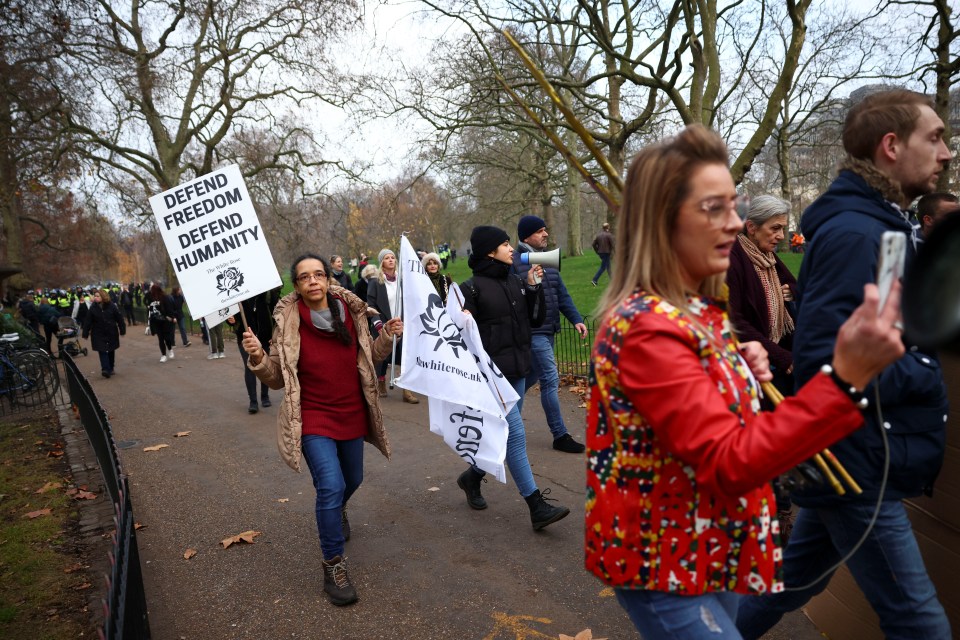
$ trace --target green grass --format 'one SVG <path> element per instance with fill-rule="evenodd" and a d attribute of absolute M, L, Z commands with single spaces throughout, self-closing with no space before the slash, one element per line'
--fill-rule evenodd
<path fill-rule="evenodd" d="M 600 261 L 596 255 L 562 257 L 560 272 L 566 287 L 579 311 L 585 316 L 593 315 L 606 284 L 610 281 L 605 273 L 601 278 L 600 285 L 595 287 L 591 283 L 591 279 L 599 267 Z M 448 263 L 447 273 L 452 277 L 454 281 L 460 283 L 471 277 L 472 273 L 467 265 L 467 259 L 459 259 L 454 263 Z"/>
<path fill-rule="evenodd" d="M 74 500 L 66 495 L 68 468 L 61 458 L 49 456 L 49 452 L 60 452 L 56 417 L 40 416 L 22 420 L 6 419 L 0 423 L 0 557 L 0 637 L 63 638 L 75 638 L 93 631 L 82 590 L 76 588 L 88 580 L 82 571 L 66 574 L 64 570 L 77 562 L 77 556 L 72 551 L 71 532 L 76 525 L 77 515 Z M 52 514 L 30 519 L 25 514 L 50 507 Z M 36 490 L 51 482 L 59 483 L 63 486 L 38 495 Z"/>

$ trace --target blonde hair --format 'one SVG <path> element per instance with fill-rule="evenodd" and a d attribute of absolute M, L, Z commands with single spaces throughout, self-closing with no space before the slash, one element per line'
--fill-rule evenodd
<path fill-rule="evenodd" d="M 701 125 L 690 125 L 674 137 L 640 151 L 630 165 L 625 184 L 620 216 L 616 231 L 616 248 L 611 281 L 599 304 L 598 312 L 603 317 L 638 288 L 657 295 L 678 308 L 686 308 L 687 293 L 672 243 L 672 236 L 680 206 L 690 191 L 689 179 L 702 165 L 721 164 L 729 168 L 729 154 L 725 144 L 717 133 Z M 725 277 L 724 272 L 705 278 L 697 293 L 717 297 L 721 294 Z"/>

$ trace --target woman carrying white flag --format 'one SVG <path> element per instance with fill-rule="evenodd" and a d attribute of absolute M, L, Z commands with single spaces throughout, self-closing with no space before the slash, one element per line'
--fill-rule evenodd
<path fill-rule="evenodd" d="M 569 508 L 550 505 L 536 485 L 526 452 L 525 428 L 521 416 L 525 379 L 531 367 L 531 326 L 539 326 L 545 318 L 545 306 L 542 285 L 535 280 L 537 276 L 542 277 L 542 269 L 538 264 L 529 270 L 526 283 L 511 271 L 514 250 L 505 231 L 493 226 L 477 226 L 471 233 L 472 254 L 468 262 L 474 276 L 463 283 L 461 290 L 464 295 L 464 308 L 471 313 L 476 321 L 484 349 L 521 398 L 505 417 L 509 427 L 507 442 L 506 463 L 518 488 L 528 505 L 534 530 L 539 530 L 567 516 Z M 457 484 L 465 491 L 468 505 L 474 509 L 484 509 L 488 506 L 479 489 L 485 473 L 473 465 L 458 477 Z"/>

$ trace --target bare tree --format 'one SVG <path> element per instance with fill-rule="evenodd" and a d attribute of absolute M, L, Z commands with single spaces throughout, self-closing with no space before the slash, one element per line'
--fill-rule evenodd
<path fill-rule="evenodd" d="M 234 158 L 225 154 L 238 148 L 225 143 L 254 128 L 273 135 L 272 153 L 263 155 L 261 164 L 241 166 L 246 178 L 266 170 L 288 171 L 307 194 L 315 185 L 305 169 L 325 164 L 312 145 L 305 151 L 300 142 L 313 136 L 312 128 L 283 117 L 292 110 L 325 103 L 341 107 L 354 88 L 348 78 L 340 77 L 326 56 L 326 46 L 342 31 L 357 23 L 361 8 L 352 0 L 318 3 L 305 0 L 268 0 L 256 3 L 233 0 L 226 2 L 174 0 L 163 4 L 146 0 L 127 0 L 125 4 L 96 0 L 79 20 L 85 29 L 64 42 L 69 64 L 83 69 L 91 94 L 85 102 L 75 101 L 64 120 L 72 133 L 81 138 L 83 152 L 104 184 L 117 194 L 126 215 L 148 215 L 146 197 L 203 174 Z"/>
<path fill-rule="evenodd" d="M 877 8 L 888 15 L 890 22 L 897 30 L 906 34 L 908 65 L 908 71 L 916 76 L 919 83 L 926 92 L 933 84 L 935 108 L 946 126 L 944 138 L 952 143 L 957 132 L 953 129 L 960 121 L 960 91 L 954 89 L 960 82 L 960 26 L 956 13 L 956 3 L 949 0 L 881 0 Z M 957 169 L 955 163 L 951 170 L 941 173 L 938 187 L 942 190 L 958 187 Z M 955 155 L 958 149 L 953 145 Z"/>
<path fill-rule="evenodd" d="M 35 242 L 46 242 L 51 246 L 49 229 L 44 228 L 42 212 L 31 209 L 54 191 L 61 195 L 58 185 L 76 176 L 77 169 L 69 153 L 71 142 L 59 128 L 58 116 L 63 106 L 63 91 L 70 86 L 73 78 L 69 71 L 54 65 L 54 59 L 71 28 L 70 16 L 63 11 L 57 2 L 41 0 L 37 2 L 7 2 L 0 16 L 0 217 L 2 221 L 2 247 L 7 266 L 11 271 L 26 270 L 10 279 L 9 285 L 21 291 L 31 285 L 32 276 L 27 269 L 26 259 Z"/>

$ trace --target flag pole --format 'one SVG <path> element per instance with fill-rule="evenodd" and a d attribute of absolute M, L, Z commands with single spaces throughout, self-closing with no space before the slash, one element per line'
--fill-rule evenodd
<path fill-rule="evenodd" d="M 398 288 L 397 303 L 400 308 L 400 318 L 403 319 L 403 284 L 402 265 L 400 264 L 399 257 L 397 257 L 397 267 L 396 271 L 398 280 Z M 392 335 L 392 346 L 389 382 L 389 389 L 393 390 L 395 386 L 394 382 L 395 378 L 397 338 L 396 334 Z M 406 232 L 401 232 L 401 238 L 406 237 Z M 391 310 L 391 318 L 395 317 L 393 308 Z"/>

